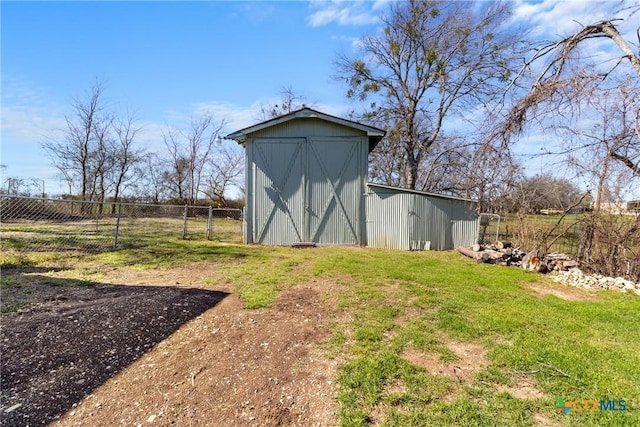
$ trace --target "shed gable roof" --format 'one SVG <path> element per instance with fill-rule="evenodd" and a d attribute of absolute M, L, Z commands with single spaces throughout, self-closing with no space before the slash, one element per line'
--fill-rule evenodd
<path fill-rule="evenodd" d="M 336 124 L 356 129 L 365 133 L 369 139 L 369 152 L 373 149 L 386 133 L 384 130 L 360 123 L 327 114 L 305 107 L 287 114 L 238 130 L 225 136 L 224 139 L 231 139 L 236 141 L 241 144 L 245 143 L 249 135 L 267 128 L 281 124 L 292 120 L 301 119 L 308 119 L 310 118 L 324 120 Z"/>

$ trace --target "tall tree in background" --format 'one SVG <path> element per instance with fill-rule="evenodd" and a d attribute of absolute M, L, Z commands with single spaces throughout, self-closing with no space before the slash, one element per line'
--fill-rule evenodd
<path fill-rule="evenodd" d="M 174 128 L 168 128 L 163 134 L 164 143 L 169 155 L 168 166 L 163 172 L 163 180 L 166 184 L 173 198 L 177 198 L 180 203 L 186 203 L 188 191 L 187 187 L 188 167 L 188 161 L 181 142 L 180 132 Z"/>
<path fill-rule="evenodd" d="M 258 120 L 266 120 L 284 115 L 305 107 L 309 107 L 313 108 L 313 104 L 307 105 L 304 96 L 299 94 L 290 86 L 284 86 L 281 90 L 282 99 L 278 102 L 261 106 L 261 113 Z"/>
<path fill-rule="evenodd" d="M 170 155 L 171 169 L 166 176 L 179 199 L 185 203 L 191 205 L 196 204 L 199 194 L 202 190 L 203 179 L 206 167 L 211 159 L 215 142 L 225 124 L 225 120 L 216 122 L 211 114 L 192 118 L 187 129 L 169 128 L 163 135 L 164 141 Z"/>
<path fill-rule="evenodd" d="M 66 126 L 63 139 L 45 141 L 42 145 L 56 167 L 66 179 L 71 187 L 79 182 L 79 187 L 81 200 L 91 200 L 95 194 L 95 184 L 100 163 L 100 145 L 106 136 L 104 132 L 111 120 L 105 111 L 104 88 L 102 83 L 96 82 L 87 94 L 86 99 L 74 98 L 72 107 L 73 113 L 65 117 Z"/>
<path fill-rule="evenodd" d="M 137 135 L 142 129 L 137 125 L 133 115 L 128 114 L 125 118 L 114 122 L 114 129 L 115 137 L 113 142 L 114 146 L 114 152 L 118 154 L 114 159 L 113 170 L 113 198 L 116 203 L 120 200 L 120 196 L 129 180 L 132 180 L 136 174 L 136 168 L 143 160 L 146 154 L 144 150 L 136 147 L 134 143 Z M 112 208 L 115 210 L 115 203 Z"/>
<path fill-rule="evenodd" d="M 135 175 L 139 178 L 132 184 L 134 193 L 139 199 L 145 202 L 156 204 L 162 203 L 170 197 L 170 189 L 168 184 L 167 177 L 171 175 L 168 171 L 169 164 L 160 156 L 156 153 L 150 152 L 144 155 L 141 161 L 135 168 Z"/>
<path fill-rule="evenodd" d="M 510 17 L 510 5 L 506 3 L 478 3 L 410 0 L 406 2 L 392 2 L 388 16 L 382 17 L 383 33 L 363 37 L 360 44 L 361 56 L 355 59 L 342 54 L 337 61 L 339 77 L 349 85 L 347 97 L 370 102 L 364 118 L 388 129 L 387 141 L 379 146 L 379 158 L 373 168 L 374 177 L 382 178 L 388 183 L 414 189 L 441 190 L 441 182 L 421 182 L 421 168 L 429 170 L 432 163 L 452 153 L 443 131 L 446 121 L 475 114 L 493 100 L 509 77 L 511 55 L 517 42 L 513 35 L 501 29 Z"/>
<path fill-rule="evenodd" d="M 558 178 L 548 173 L 532 176 L 534 177 L 522 177 L 515 182 L 510 190 L 502 195 L 504 201 L 508 212 L 516 212 L 524 214 L 540 213 L 544 209 L 564 211 L 574 206 L 582 197 L 584 193 L 576 184 L 565 178 Z"/>
<path fill-rule="evenodd" d="M 117 202 L 126 183 L 133 178 L 136 171 L 135 167 L 142 159 L 143 151 L 136 146 L 136 137 L 140 129 L 136 124 L 134 118 L 130 116 L 123 120 L 115 120 L 115 115 L 108 110 L 104 94 L 104 84 L 98 81 L 88 91 L 85 98 L 74 98 L 72 106 L 72 113 L 66 117 L 66 129 L 64 129 L 62 138 L 46 140 L 42 145 L 56 167 L 69 185 L 69 193 L 77 188 L 81 200 L 87 200 L 104 202 L 110 197 Z"/>
<path fill-rule="evenodd" d="M 102 202 L 106 201 L 106 195 L 109 187 L 108 176 L 111 170 L 116 155 L 113 153 L 112 128 L 113 118 L 110 116 L 105 116 L 103 120 L 95 124 L 94 129 L 94 149 L 90 156 L 89 161 L 90 165 L 89 172 L 93 179 L 91 186 L 91 193 L 89 199 Z M 102 213 L 102 204 L 99 209 Z"/>
<path fill-rule="evenodd" d="M 244 152 L 237 147 L 232 148 L 228 147 L 224 147 L 217 151 L 209 160 L 209 165 L 208 172 L 205 176 L 203 188 L 203 193 L 210 199 L 226 206 L 228 194 L 232 187 L 238 188 L 243 194 L 244 190 L 241 181 L 244 171 Z"/>

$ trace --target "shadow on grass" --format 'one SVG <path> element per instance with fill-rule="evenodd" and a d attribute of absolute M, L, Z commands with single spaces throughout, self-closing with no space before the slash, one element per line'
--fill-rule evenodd
<path fill-rule="evenodd" d="M 96 388 L 140 357 L 152 347 L 166 338 L 183 325 L 213 307 L 229 294 L 204 289 L 155 286 L 128 286 L 64 280 L 38 275 L 28 277 L 30 305 L 25 309 L 1 316 L 0 342 L 2 347 L 2 362 L 0 370 L 0 423 L 5 426 L 44 425 L 59 417 Z"/>

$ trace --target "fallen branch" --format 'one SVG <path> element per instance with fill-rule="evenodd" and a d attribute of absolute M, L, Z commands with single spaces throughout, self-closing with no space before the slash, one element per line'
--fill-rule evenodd
<path fill-rule="evenodd" d="M 569 378 L 573 379 L 574 378 L 570 375 L 561 370 L 555 366 L 551 364 L 540 362 L 538 362 L 538 364 L 544 367 L 546 367 L 560 374 L 561 375 L 557 375 L 549 374 L 552 376 L 560 376 Z"/>
<path fill-rule="evenodd" d="M 560 376 L 574 379 L 572 376 L 568 374 L 551 364 L 540 362 L 536 362 L 544 368 L 551 369 L 559 374 L 547 374 L 553 376 Z M 512 374 L 521 375 L 530 375 L 540 373 L 544 373 L 544 369 L 532 369 L 534 370 L 522 371 L 511 371 Z"/>

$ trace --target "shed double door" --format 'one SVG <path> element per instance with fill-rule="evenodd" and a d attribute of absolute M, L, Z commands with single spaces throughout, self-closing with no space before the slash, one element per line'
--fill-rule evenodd
<path fill-rule="evenodd" d="M 324 139 L 292 138 L 262 139 L 253 143 L 253 212 L 252 241 L 256 243 L 283 245 L 305 242 L 324 244 L 356 245 L 360 242 L 358 226 L 360 219 L 361 196 L 363 192 L 363 180 L 359 177 L 360 165 L 359 139 L 330 138 Z"/>

